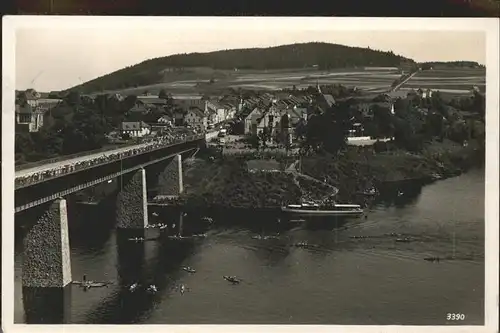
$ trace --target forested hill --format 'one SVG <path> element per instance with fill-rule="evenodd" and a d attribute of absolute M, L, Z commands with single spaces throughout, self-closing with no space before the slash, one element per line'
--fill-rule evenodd
<path fill-rule="evenodd" d="M 424 69 L 427 67 L 441 67 L 454 68 L 458 67 L 463 68 L 485 68 L 485 66 L 477 62 L 469 61 L 450 61 L 448 62 L 428 62 L 420 63 Z"/>
<path fill-rule="evenodd" d="M 404 63 L 414 63 L 414 61 L 395 54 L 391 52 L 383 52 L 367 48 L 351 47 L 336 44 L 320 43 L 304 43 L 265 48 L 258 48 L 227 50 L 203 53 L 180 54 L 152 59 L 143 62 L 111 73 L 74 87 L 67 90 L 73 90 L 77 89 L 84 93 L 97 92 L 103 90 L 121 89 L 152 84 L 165 81 L 166 75 L 171 75 L 184 79 L 190 79 L 180 76 L 179 72 L 189 73 L 193 68 L 210 68 L 215 70 L 215 76 L 224 74 L 224 70 L 262 70 L 285 69 L 306 68 L 315 66 L 319 69 L 347 68 L 359 66 L 397 67 Z"/>

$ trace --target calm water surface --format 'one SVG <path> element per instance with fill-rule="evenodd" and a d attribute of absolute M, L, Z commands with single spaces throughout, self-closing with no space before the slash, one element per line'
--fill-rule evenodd
<path fill-rule="evenodd" d="M 481 325 L 484 321 L 484 171 L 478 170 L 424 187 L 416 197 L 378 205 L 368 211 L 367 218 L 351 220 L 342 226 L 299 223 L 279 228 L 263 217 L 246 217 L 248 224 L 242 216 L 219 218 L 212 227 L 205 230 L 207 238 L 175 240 L 162 236 L 158 239 L 137 244 L 125 240 L 113 227 L 112 208 L 78 208 L 77 217 L 70 217 L 71 254 L 73 278 L 79 281 L 84 273 L 91 280 L 114 281 L 108 288 L 96 288 L 85 292 L 77 286 L 67 287 L 66 321 L 72 323 L 116 324 L 121 323 L 181 324 L 368 324 L 446 325 L 446 313 L 464 313 L 466 317 L 462 324 Z M 23 306 L 21 282 L 22 270 L 22 237 L 19 232 L 16 238 L 15 320 L 19 323 L 27 322 Z M 137 281 L 143 284 L 155 283 L 159 291 L 151 296 L 142 290 L 130 294 L 126 287 Z M 399 243 L 387 233 L 405 233 L 415 238 L 412 243 Z M 459 259 L 434 263 L 422 260 L 427 256 L 452 256 Z M 240 285 L 233 285 L 223 279 L 222 275 L 235 275 L 244 279 Z M 273 235 L 278 232 L 279 239 L 258 240 L 251 237 L 259 234 Z M 196 231 L 188 228 L 197 221 L 189 221 L 189 216 L 184 219 L 184 234 Z M 314 246 L 306 249 L 290 246 L 301 240 Z M 197 270 L 193 275 L 183 271 L 182 266 L 190 266 Z M 159 230 L 147 230 L 147 237 L 159 236 Z M 179 292 L 180 283 L 188 288 L 184 295 Z M 172 218 L 164 222 L 178 223 L 178 218 Z M 372 236 L 356 240 L 350 236 Z"/>

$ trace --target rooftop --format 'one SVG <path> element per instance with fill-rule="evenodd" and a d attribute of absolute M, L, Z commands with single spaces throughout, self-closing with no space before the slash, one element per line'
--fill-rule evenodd
<path fill-rule="evenodd" d="M 140 130 L 143 128 L 149 128 L 150 126 L 142 121 L 137 121 L 139 122 L 122 122 L 121 127 L 122 130 Z"/>

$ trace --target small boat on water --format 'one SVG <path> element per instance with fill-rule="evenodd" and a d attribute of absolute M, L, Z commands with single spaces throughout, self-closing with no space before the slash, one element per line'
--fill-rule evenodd
<path fill-rule="evenodd" d="M 83 275 L 83 280 L 81 281 L 74 281 L 71 283 L 78 285 L 79 285 L 86 291 L 91 288 L 95 288 L 106 287 L 111 283 L 109 282 L 98 282 L 86 279 L 86 275 Z"/>
<path fill-rule="evenodd" d="M 170 239 L 181 240 L 185 239 L 189 239 L 191 237 L 187 237 L 178 235 L 172 235 L 167 237 Z"/>
<path fill-rule="evenodd" d="M 132 292 L 136 291 L 139 286 L 139 285 L 137 282 L 129 286 L 129 288 L 128 288 L 130 292 Z"/>
<path fill-rule="evenodd" d="M 153 294 L 157 292 L 158 291 L 156 286 L 152 284 L 152 285 L 149 286 L 146 291 L 149 293 Z"/>
<path fill-rule="evenodd" d="M 405 238 L 397 238 L 395 241 L 397 242 L 408 243 L 412 241 L 412 239 L 408 237 L 403 237 Z"/>
<path fill-rule="evenodd" d="M 377 189 L 373 187 L 368 189 L 367 189 L 361 192 L 356 192 L 358 193 L 365 196 L 376 196 L 378 193 Z"/>
<path fill-rule="evenodd" d="M 141 242 L 145 241 L 145 238 L 141 237 L 136 237 L 134 238 L 129 238 L 129 241 Z"/>
<path fill-rule="evenodd" d="M 202 217 L 201 220 L 209 223 L 213 223 L 213 219 L 210 217 L 204 216 L 206 217 Z"/>
<path fill-rule="evenodd" d="M 357 235 L 353 236 L 349 236 L 349 238 L 356 239 L 365 239 L 370 237 L 368 236 L 360 235 Z"/>
<path fill-rule="evenodd" d="M 196 270 L 188 266 L 189 267 L 183 267 L 182 269 L 185 271 L 189 273 L 196 273 Z"/>
<path fill-rule="evenodd" d="M 230 282 L 234 284 L 238 284 L 242 281 L 235 276 L 223 276 L 223 277 L 225 280 Z"/>
<path fill-rule="evenodd" d="M 359 216 L 363 214 L 363 210 L 360 205 L 354 204 L 339 204 L 335 203 L 331 204 L 320 204 L 312 202 L 305 202 L 300 204 L 290 204 L 281 208 L 282 212 L 295 215 L 306 217 L 324 217 L 333 216 L 340 217 Z"/>
<path fill-rule="evenodd" d="M 434 180 L 439 180 L 443 178 L 440 174 L 435 173 L 431 175 L 431 178 Z"/>

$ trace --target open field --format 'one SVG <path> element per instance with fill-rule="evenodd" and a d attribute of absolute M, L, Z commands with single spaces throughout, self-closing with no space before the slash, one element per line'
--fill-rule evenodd
<path fill-rule="evenodd" d="M 296 88 L 306 88 L 317 83 L 322 85 L 335 84 L 341 84 L 347 86 L 353 86 L 370 91 L 381 91 L 389 89 L 391 83 L 400 76 L 398 68 L 358 68 L 354 69 L 339 69 L 328 71 L 322 71 L 314 69 L 298 69 L 267 71 L 244 70 L 234 71 L 225 71 L 204 69 L 199 71 L 190 70 L 184 75 L 177 73 L 164 72 L 164 82 L 146 86 L 103 92 L 105 93 L 142 94 L 145 90 L 156 95 L 160 89 L 164 89 L 173 94 L 211 93 L 232 87 L 236 88 L 262 90 L 277 90 L 285 88 L 292 88 L 295 84 Z M 215 77 L 215 83 L 207 84 L 211 77 Z"/>
<path fill-rule="evenodd" d="M 420 88 L 438 90 L 443 93 L 459 95 L 469 94 L 474 85 L 484 90 L 485 84 L 485 69 L 479 68 L 475 69 L 469 68 L 450 68 L 446 69 L 442 69 L 428 70 L 419 72 L 406 83 L 402 86 L 402 90 L 416 89 Z"/>

